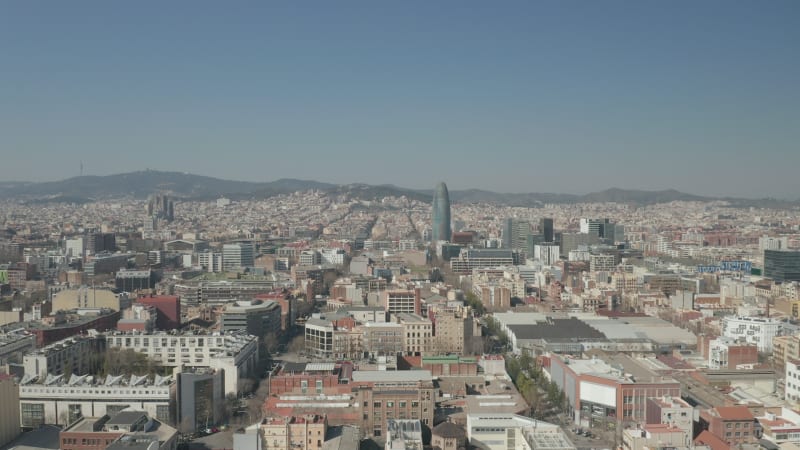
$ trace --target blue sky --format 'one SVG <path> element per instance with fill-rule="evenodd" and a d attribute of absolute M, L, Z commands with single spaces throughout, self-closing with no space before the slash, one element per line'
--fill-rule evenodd
<path fill-rule="evenodd" d="M 800 2 L 659 1 L 597 2 L 465 1 L 337 2 L 101 1 L 42 2 L 21 0 L 2 2 L 0 14 L 0 180 L 51 180 L 77 176 L 81 159 L 87 174 L 111 174 L 147 168 L 184 171 L 224 178 L 258 181 L 292 177 L 334 182 L 392 183 L 410 187 L 432 187 L 441 179 L 453 189 L 480 188 L 511 192 L 590 192 L 612 187 L 652 189 L 674 188 L 700 194 L 800 198 L 796 173 L 800 163 Z"/>

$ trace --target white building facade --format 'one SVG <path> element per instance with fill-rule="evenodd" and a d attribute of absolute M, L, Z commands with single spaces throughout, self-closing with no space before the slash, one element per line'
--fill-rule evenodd
<path fill-rule="evenodd" d="M 225 333 L 217 332 L 209 334 L 172 334 L 168 332 L 158 332 L 150 334 L 127 333 L 118 332 L 107 335 L 107 347 L 112 348 L 131 349 L 145 354 L 158 364 L 169 367 L 206 367 L 224 371 L 225 387 L 225 394 L 238 394 L 240 381 L 253 375 L 258 361 L 258 337 L 244 333 L 236 332 Z"/>
<path fill-rule="evenodd" d="M 101 417 L 106 414 L 112 415 L 128 407 L 144 410 L 152 417 L 165 422 L 170 422 L 170 397 L 174 387 L 173 377 L 161 377 L 157 376 L 153 379 L 135 376 L 109 376 L 102 380 L 96 380 L 90 376 L 81 376 L 73 375 L 69 378 L 60 375 L 48 377 L 44 379 L 25 377 L 19 385 L 21 427 L 26 428 L 37 428 L 42 424 L 68 425 L 79 417 Z"/>
<path fill-rule="evenodd" d="M 757 346 L 760 353 L 771 353 L 773 348 L 773 338 L 782 335 L 783 325 L 779 320 L 757 317 L 730 316 L 722 319 L 722 332 L 723 336 L 747 342 Z"/>

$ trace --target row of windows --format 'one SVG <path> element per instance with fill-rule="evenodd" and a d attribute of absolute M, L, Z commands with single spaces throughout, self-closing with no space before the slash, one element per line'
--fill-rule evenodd
<path fill-rule="evenodd" d="M 77 389 L 73 389 L 45 387 L 39 388 L 33 387 L 23 387 L 20 393 L 38 393 L 55 395 L 56 394 L 86 394 L 97 395 L 101 394 L 116 395 L 158 395 L 167 393 L 168 390 L 160 391 L 156 390 L 152 391 L 148 390 L 132 390 L 128 389 L 112 390 Z"/>
<path fill-rule="evenodd" d="M 187 343 L 194 347 L 205 347 L 206 339 L 211 347 L 216 343 L 216 346 L 220 347 L 224 346 L 224 338 L 220 337 L 214 338 L 199 338 L 190 337 L 172 338 L 124 337 L 126 338 L 118 337 L 113 339 L 116 346 L 122 347 L 124 342 L 124 347 L 178 347 L 187 347 Z"/>
<path fill-rule="evenodd" d="M 738 432 L 738 431 L 733 435 L 736 437 L 740 437 L 744 436 L 745 437 L 749 437 L 750 433 L 745 431 L 744 433 Z M 728 438 L 732 437 L 732 433 L 730 432 L 726 432 L 726 438 Z"/>
<path fill-rule="evenodd" d="M 373 401 L 373 408 L 382 408 L 382 401 Z M 386 401 L 386 408 L 393 408 L 396 402 L 393 401 Z M 405 401 L 397 401 L 399 408 L 405 408 L 408 402 Z M 419 408 L 419 402 L 417 401 L 411 401 L 411 408 Z M 368 402 L 364 401 L 363 404 L 364 407 L 368 407 Z"/>
<path fill-rule="evenodd" d="M 114 441 L 110 439 L 105 439 L 81 438 L 80 441 L 80 445 L 89 446 L 94 446 L 103 445 L 108 446 Z M 61 442 L 65 445 L 78 445 L 78 438 L 64 438 Z"/>
<path fill-rule="evenodd" d="M 20 407 L 22 423 L 20 424 L 24 427 L 37 428 L 44 424 L 44 403 L 21 403 Z M 169 405 L 156 405 L 156 419 L 163 422 L 168 422 L 170 418 L 170 412 Z M 112 415 L 130 406 L 129 404 L 108 404 L 106 407 L 106 413 Z M 69 404 L 68 411 L 71 420 L 81 416 L 81 405 L 77 404 Z"/>

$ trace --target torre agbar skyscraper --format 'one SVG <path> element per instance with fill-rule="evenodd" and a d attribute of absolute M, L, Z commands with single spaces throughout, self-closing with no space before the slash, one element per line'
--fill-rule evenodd
<path fill-rule="evenodd" d="M 450 203 L 448 190 L 446 184 L 442 182 L 436 186 L 433 198 L 432 215 L 432 242 L 443 241 L 449 241 L 451 237 L 451 226 Z"/>

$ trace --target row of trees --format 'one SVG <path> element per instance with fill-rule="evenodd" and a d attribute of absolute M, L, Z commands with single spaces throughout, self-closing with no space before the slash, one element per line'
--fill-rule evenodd
<path fill-rule="evenodd" d="M 557 384 L 546 377 L 536 361 L 526 349 L 518 358 L 510 355 L 506 357 L 506 370 L 520 393 L 530 406 L 532 417 L 539 419 L 543 419 L 555 412 L 566 409 L 566 397 Z"/>
<path fill-rule="evenodd" d="M 500 351 L 505 352 L 511 352 L 511 342 L 506 332 L 501 327 L 498 321 L 489 315 L 485 320 L 485 324 L 487 331 L 486 336 L 490 339 L 495 340 Z"/>

